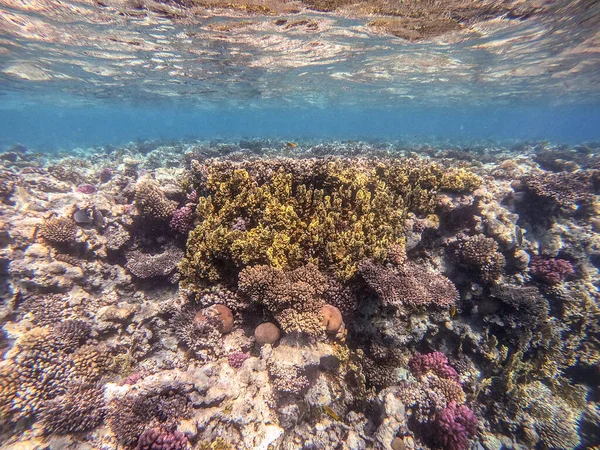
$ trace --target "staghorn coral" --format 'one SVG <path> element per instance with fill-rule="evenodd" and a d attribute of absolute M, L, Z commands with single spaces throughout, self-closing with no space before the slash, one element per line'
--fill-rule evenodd
<path fill-rule="evenodd" d="M 534 278 L 544 283 L 551 285 L 555 285 L 564 281 L 575 273 L 572 264 L 567 260 L 556 258 L 545 259 L 539 256 L 533 256 L 530 261 L 529 269 Z"/>
<path fill-rule="evenodd" d="M 366 282 L 378 295 L 384 303 L 398 307 L 404 305 L 412 308 L 430 305 L 436 305 L 442 307 L 449 307 L 458 300 L 458 292 L 452 282 L 440 274 L 428 270 L 411 263 L 407 263 L 400 268 L 395 269 L 378 264 L 366 259 L 359 265 L 359 273 Z"/>
<path fill-rule="evenodd" d="M 40 226 L 39 231 L 41 236 L 48 241 L 54 244 L 68 244 L 74 242 L 77 234 L 77 226 L 73 220 L 66 218 L 53 218 L 45 220 Z"/>
<path fill-rule="evenodd" d="M 462 265 L 474 271 L 484 283 L 495 283 L 502 275 L 505 264 L 505 258 L 499 250 L 497 242 L 493 239 L 480 234 L 481 235 L 470 236 L 459 235 L 455 252 L 456 256 Z"/>
<path fill-rule="evenodd" d="M 87 385 L 76 385 L 68 388 L 65 393 L 47 401 L 43 405 L 40 416 L 40 420 L 47 434 L 64 434 L 89 430 L 101 424 L 104 418 L 105 412 L 103 393 L 99 387 Z"/>
<path fill-rule="evenodd" d="M 176 203 L 168 199 L 154 180 L 144 180 L 137 183 L 135 194 L 135 204 L 141 216 L 147 219 L 159 221 L 167 221 L 171 219 L 176 209 Z"/>
<path fill-rule="evenodd" d="M 151 279 L 157 277 L 167 277 L 171 275 L 177 270 L 177 266 L 183 255 L 183 251 L 174 245 L 167 245 L 161 253 L 153 254 L 144 253 L 138 250 L 131 251 L 126 253 L 126 263 L 125 268 L 136 277 L 142 279 Z"/>
<path fill-rule="evenodd" d="M 387 160 L 383 163 L 364 160 L 324 159 L 304 160 L 300 162 L 283 159 L 247 162 L 236 164 L 229 162 L 210 162 L 206 165 L 192 164 L 193 173 L 202 172 L 203 185 L 195 188 L 206 195 L 200 197 L 196 211 L 199 224 L 189 235 L 186 257 L 182 262 L 182 273 L 189 283 L 207 279 L 216 280 L 223 271 L 239 269 L 248 265 L 268 264 L 279 269 L 293 269 L 309 261 L 332 270 L 342 279 L 352 278 L 359 261 L 366 257 L 382 261 L 391 245 L 403 245 L 404 228 L 403 223 L 408 211 L 425 213 L 433 211 L 437 190 L 469 191 L 479 183 L 478 179 L 463 169 L 445 170 L 440 166 L 417 160 Z M 245 225 L 238 226 L 241 217 Z"/>
<path fill-rule="evenodd" d="M 175 429 L 169 429 L 161 427 L 147 429 L 139 438 L 135 450 L 184 450 L 189 449 L 188 440 L 185 434 Z"/>

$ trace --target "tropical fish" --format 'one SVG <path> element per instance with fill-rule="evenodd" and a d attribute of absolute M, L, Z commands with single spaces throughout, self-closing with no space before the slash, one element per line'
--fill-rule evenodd
<path fill-rule="evenodd" d="M 287 142 L 286 145 L 287 148 L 295 148 L 299 145 L 297 143 L 293 142 L 289 141 L 291 142 Z"/>
<path fill-rule="evenodd" d="M 326 405 L 324 405 L 323 408 L 324 412 L 328 415 L 333 419 L 337 421 L 340 421 L 340 417 L 329 407 Z"/>

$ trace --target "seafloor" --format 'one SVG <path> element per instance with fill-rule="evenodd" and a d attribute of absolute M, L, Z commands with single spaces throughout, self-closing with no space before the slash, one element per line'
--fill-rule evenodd
<path fill-rule="evenodd" d="M 263 449 L 588 449 L 600 444 L 600 317 L 598 299 L 600 252 L 600 144 L 555 147 L 547 143 L 463 147 L 351 142 L 287 142 L 250 140 L 237 142 L 140 142 L 120 147 L 98 147 L 42 154 L 18 145 L 0 155 L 0 269 L 1 285 L 0 446 L 4 449 Z"/>

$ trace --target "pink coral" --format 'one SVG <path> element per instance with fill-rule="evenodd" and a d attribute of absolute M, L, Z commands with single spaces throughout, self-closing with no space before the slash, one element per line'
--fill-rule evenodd
<path fill-rule="evenodd" d="M 416 353 L 409 361 L 409 366 L 412 373 L 417 376 L 422 376 L 431 371 L 439 377 L 458 381 L 458 374 L 454 368 L 450 366 L 447 357 L 442 353 L 438 351 L 427 354 Z"/>
<path fill-rule="evenodd" d="M 189 206 L 183 206 L 175 211 L 170 222 L 170 228 L 175 231 L 181 234 L 186 234 L 193 229 L 194 213 L 193 209 Z"/>
<path fill-rule="evenodd" d="M 544 259 L 538 255 L 531 258 L 530 267 L 530 271 L 533 276 L 540 281 L 552 285 L 559 284 L 575 273 L 572 265 L 569 261 L 562 259 L 554 259 L 556 258 Z"/>
<path fill-rule="evenodd" d="M 477 419 L 473 412 L 465 405 L 458 405 L 453 401 L 439 413 L 436 419 L 436 423 L 438 428 L 438 438 L 444 449 L 449 450 L 466 450 L 469 446 L 469 442 L 476 432 L 477 426 Z"/>
<path fill-rule="evenodd" d="M 81 184 L 76 188 L 77 192 L 78 192 L 86 194 L 92 194 L 96 192 L 97 190 L 95 186 L 90 184 Z"/>
<path fill-rule="evenodd" d="M 230 366 L 234 368 L 240 368 L 245 360 L 249 358 L 249 355 L 245 353 L 240 351 L 235 351 L 237 352 L 230 353 L 228 356 L 228 361 Z"/>
<path fill-rule="evenodd" d="M 136 448 L 136 450 L 183 450 L 188 448 L 188 440 L 185 434 L 176 430 L 173 431 L 158 427 L 160 428 L 151 428 L 145 431 L 139 438 Z"/>

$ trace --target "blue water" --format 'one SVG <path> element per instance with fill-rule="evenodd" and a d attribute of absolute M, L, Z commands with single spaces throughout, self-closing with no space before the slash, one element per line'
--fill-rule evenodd
<path fill-rule="evenodd" d="M 558 143 L 571 143 L 600 140 L 600 105 L 539 106 L 426 108 L 418 107 L 390 109 L 330 108 L 309 108 L 221 109 L 203 110 L 181 107 L 142 107 L 116 103 L 111 106 L 68 108 L 30 107 L 14 110 L 0 110 L 0 146 L 5 147 L 18 143 L 40 150 L 57 150 L 63 148 L 109 144 L 116 145 L 139 139 L 222 138 L 260 137 L 299 140 L 310 138 L 337 139 L 397 139 L 422 142 L 441 141 L 464 143 L 489 140 L 504 143 L 532 140 L 546 140 Z"/>

